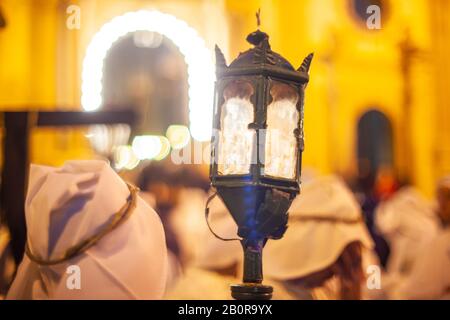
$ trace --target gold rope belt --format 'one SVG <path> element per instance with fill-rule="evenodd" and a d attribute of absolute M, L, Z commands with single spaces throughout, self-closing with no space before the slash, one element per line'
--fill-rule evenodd
<path fill-rule="evenodd" d="M 127 202 L 121 207 L 119 211 L 114 214 L 110 222 L 103 228 L 100 231 L 75 245 L 67 249 L 67 250 L 61 257 L 47 260 L 33 254 L 30 249 L 29 244 L 27 240 L 25 251 L 26 255 L 34 262 L 41 265 L 53 265 L 61 263 L 73 258 L 78 255 L 84 252 L 96 244 L 99 240 L 122 224 L 131 214 L 136 206 L 137 198 L 138 188 L 128 183 L 126 184 L 130 192 Z"/>

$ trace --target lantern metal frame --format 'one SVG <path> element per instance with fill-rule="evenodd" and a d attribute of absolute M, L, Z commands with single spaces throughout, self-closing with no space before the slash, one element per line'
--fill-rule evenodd
<path fill-rule="evenodd" d="M 222 107 L 225 101 L 223 91 L 229 83 L 238 80 L 243 80 L 249 82 L 255 91 L 250 100 L 254 109 L 254 122 L 249 124 L 249 129 L 255 130 L 255 136 L 257 140 L 254 144 L 258 149 L 253 151 L 249 174 L 221 175 L 218 171 L 218 156 L 219 140 L 217 136 L 213 136 L 211 143 L 211 156 L 210 179 L 214 187 L 224 187 L 253 186 L 270 187 L 295 193 L 300 192 L 300 185 L 302 154 L 304 147 L 303 121 L 304 99 L 304 90 L 309 80 L 309 68 L 314 54 L 307 56 L 297 71 L 283 58 L 271 50 L 268 41 L 268 36 L 258 30 L 247 37 L 248 41 L 256 47 L 238 55 L 240 56 L 227 67 L 223 54 L 216 45 L 216 70 L 217 78 L 214 96 L 214 112 L 213 129 L 217 132 L 221 132 L 221 125 Z M 267 128 L 267 109 L 272 101 L 270 90 L 273 82 L 286 84 L 294 88 L 299 97 L 296 108 L 299 113 L 298 126 L 294 133 L 297 141 L 297 153 L 295 178 L 291 179 L 269 176 L 264 174 L 265 138 L 264 132 Z"/>

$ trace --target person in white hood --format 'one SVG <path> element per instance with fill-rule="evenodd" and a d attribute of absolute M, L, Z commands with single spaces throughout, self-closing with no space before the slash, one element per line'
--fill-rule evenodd
<path fill-rule="evenodd" d="M 421 247 L 429 243 L 433 238 L 438 230 L 438 222 L 434 212 L 433 205 L 421 196 L 421 195 L 414 187 L 405 187 L 400 190 L 390 198 L 379 205 L 376 211 L 375 220 L 376 227 L 383 236 L 389 243 L 390 249 L 390 253 L 386 268 L 386 270 L 390 277 L 406 275 L 411 269 L 417 254 Z"/>
<path fill-rule="evenodd" d="M 392 299 L 450 299 L 450 175 L 440 181 L 437 188 L 437 197 L 438 205 L 437 215 L 441 222 L 442 227 L 431 241 L 418 252 L 417 257 L 410 272 L 407 277 L 398 280 L 398 284 L 388 291 L 388 297 Z"/>
<path fill-rule="evenodd" d="M 128 185 L 103 161 L 68 161 L 60 168 L 35 165 L 31 165 L 28 190 L 25 206 L 27 229 L 27 243 L 26 254 L 18 270 L 17 275 L 7 295 L 8 299 L 161 299 L 165 290 L 167 267 L 165 237 L 159 217 L 138 195 L 138 191 L 134 186 Z"/>
<path fill-rule="evenodd" d="M 196 300 L 196 299 L 219 300 L 231 299 L 230 285 L 242 282 L 238 277 L 243 253 L 239 241 L 224 241 L 215 237 L 208 228 L 205 220 L 205 216 L 199 212 L 191 211 L 190 213 L 179 217 L 181 219 L 184 218 L 184 223 L 179 219 L 176 230 L 181 239 L 185 239 L 186 243 L 196 247 L 195 254 L 192 262 L 186 265 L 180 277 L 174 287 L 169 290 L 166 297 L 168 299 Z M 237 226 L 221 200 L 211 201 L 209 223 L 215 233 L 224 238 L 237 238 Z"/>
<path fill-rule="evenodd" d="M 263 265 L 265 278 L 276 281 L 286 289 L 288 295 L 278 296 L 279 290 L 274 289 L 274 299 L 360 299 L 364 275 L 364 259 L 368 256 L 372 258 L 373 243 L 364 223 L 359 205 L 351 192 L 340 178 L 333 176 L 315 178 L 303 184 L 301 193 L 294 201 L 289 211 L 288 229 L 282 239 L 274 241 L 269 240 L 263 252 Z"/>

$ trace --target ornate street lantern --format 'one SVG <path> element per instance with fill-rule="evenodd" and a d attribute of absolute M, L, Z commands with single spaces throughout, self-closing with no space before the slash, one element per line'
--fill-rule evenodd
<path fill-rule="evenodd" d="M 216 45 L 216 67 L 217 77 L 214 106 L 214 118 L 211 157 L 210 178 L 213 186 L 233 217 L 238 226 L 238 232 L 244 252 L 244 261 L 243 284 L 231 286 L 232 296 L 236 299 L 271 299 L 273 288 L 262 284 L 262 249 L 268 239 L 281 239 L 287 227 L 288 215 L 287 211 L 300 190 L 301 162 L 304 147 L 303 120 L 304 91 L 309 79 L 309 69 L 314 54 L 308 55 L 297 70 L 284 58 L 271 50 L 268 35 L 258 29 L 247 36 L 247 41 L 255 47 L 242 53 L 228 66 L 221 51 Z"/>

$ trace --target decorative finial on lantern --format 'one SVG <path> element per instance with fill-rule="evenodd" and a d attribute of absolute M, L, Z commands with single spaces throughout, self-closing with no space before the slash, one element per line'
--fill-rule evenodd
<path fill-rule="evenodd" d="M 258 46 L 265 41 L 268 47 L 268 40 L 269 36 L 265 33 L 261 31 L 260 30 L 260 22 L 261 24 L 260 15 L 260 8 L 256 13 L 257 23 L 257 27 L 258 27 L 257 31 L 253 32 L 247 36 L 246 40 L 251 44 L 255 46 Z"/>
<path fill-rule="evenodd" d="M 300 67 L 299 67 L 298 71 L 299 71 L 303 72 L 308 73 L 311 65 L 312 60 L 314 56 L 314 53 L 310 53 L 304 60 Z"/>
<path fill-rule="evenodd" d="M 225 59 L 224 55 L 216 43 L 215 47 L 216 63 L 216 65 L 219 67 L 227 67 L 226 59 Z"/>

